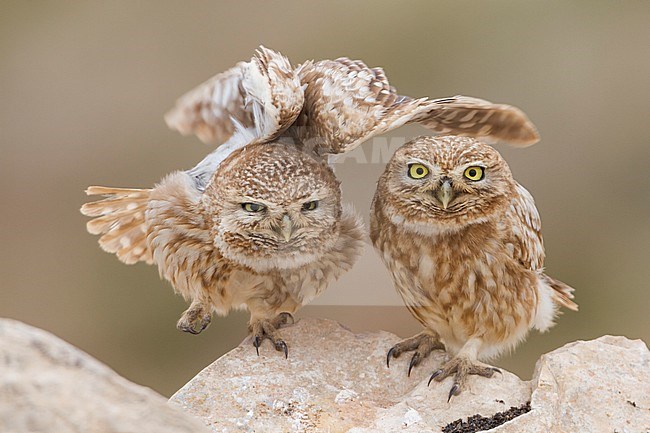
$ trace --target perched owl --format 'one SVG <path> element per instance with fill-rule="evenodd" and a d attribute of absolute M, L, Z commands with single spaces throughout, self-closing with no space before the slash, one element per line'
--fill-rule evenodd
<path fill-rule="evenodd" d="M 328 156 L 348 152 L 369 138 L 409 122 L 418 122 L 433 130 L 505 140 L 524 144 L 537 140 L 535 129 L 519 109 L 462 96 L 434 100 L 414 99 L 397 95 L 380 68 L 370 69 L 361 62 L 343 58 L 333 61 L 307 62 L 294 69 L 283 55 L 261 46 L 250 62 L 243 62 L 205 82 L 178 100 L 176 107 L 165 116 L 168 125 L 184 134 L 196 134 L 201 140 L 220 146 L 190 170 L 171 173 L 152 189 L 89 187 L 87 194 L 107 196 L 102 200 L 83 205 L 81 212 L 95 218 L 86 225 L 90 233 L 101 235 L 99 245 L 129 265 L 141 261 L 157 265 L 160 273 L 191 305 L 178 322 L 178 329 L 199 334 L 209 323 L 213 313 L 224 315 L 234 308 L 246 308 L 251 312 L 249 326 L 257 352 L 262 341 L 269 339 L 277 350 L 288 352 L 278 328 L 292 319 L 291 314 L 323 291 L 330 282 L 349 269 L 363 250 L 363 225 L 350 208 L 341 207 L 339 183 L 329 164 Z"/>
<path fill-rule="evenodd" d="M 388 351 L 387 360 L 413 350 L 408 372 L 434 349 L 446 349 L 453 357 L 430 377 L 439 381 L 454 374 L 454 382 L 448 398 L 461 392 L 469 375 L 492 376 L 496 369 L 477 361 L 495 356 L 521 342 L 532 327 L 542 331 L 551 327 L 559 305 L 576 311 L 571 287 L 546 275 L 543 270 L 544 251 L 539 217 L 531 194 L 515 181 L 507 164 L 494 148 L 472 138 L 446 136 L 415 138 L 396 151 L 379 180 L 372 205 L 370 234 L 372 241 L 392 275 L 395 286 L 411 313 L 426 328 L 423 332 L 396 345 Z"/>

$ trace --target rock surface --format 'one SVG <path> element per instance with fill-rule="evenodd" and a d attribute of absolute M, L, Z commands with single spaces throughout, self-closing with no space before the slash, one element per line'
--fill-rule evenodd
<path fill-rule="evenodd" d="M 214 432 L 342 432 L 359 433 L 382 432 L 440 432 L 448 423 L 477 414 L 489 417 L 496 413 L 530 401 L 533 410 L 489 431 L 498 432 L 591 432 L 650 433 L 650 353 L 643 342 L 608 336 L 593 341 L 571 343 L 544 356 L 538 361 L 532 382 L 525 382 L 507 371 L 490 379 L 471 377 L 468 390 L 446 403 L 451 379 L 427 387 L 428 375 L 445 360 L 444 354 L 434 353 L 407 378 L 408 355 L 392 361 L 390 370 L 385 365 L 386 352 L 400 337 L 384 332 L 354 334 L 331 320 L 304 319 L 281 331 L 289 345 L 289 359 L 274 350 L 268 341 L 261 346 L 258 358 L 249 339 L 206 368 L 169 400 L 202 419 Z"/>
<path fill-rule="evenodd" d="M 136 432 L 143 433 L 200 433 L 209 431 L 201 422 L 166 402 L 165 398 L 147 388 L 131 383 L 88 355 L 49 333 L 13 320 L 0 319 L 0 432 L 22 433 L 47 432 L 65 433 L 69 432 L 98 433 Z"/>

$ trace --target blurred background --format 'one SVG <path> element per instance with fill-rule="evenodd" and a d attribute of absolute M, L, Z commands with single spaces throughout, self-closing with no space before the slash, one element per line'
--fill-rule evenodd
<path fill-rule="evenodd" d="M 77 210 L 87 199 L 83 192 L 89 184 L 148 188 L 171 170 L 190 168 L 211 149 L 192 137 L 182 137 L 166 128 L 162 116 L 178 96 L 213 75 L 249 58 L 260 43 L 283 52 L 295 65 L 305 60 L 348 56 L 385 69 L 390 81 L 405 95 L 439 97 L 464 94 L 520 106 L 538 126 L 543 141 L 523 151 L 499 146 L 517 179 L 533 193 L 543 219 L 548 273 L 576 287 L 580 313 L 566 312 L 548 334 L 534 334 L 512 354 L 494 362 L 529 379 L 539 355 L 572 340 L 615 334 L 650 341 L 650 148 L 648 128 L 650 116 L 650 4 L 646 1 L 423 1 L 241 2 L 193 1 L 29 2 L 4 0 L 0 20 L 0 240 L 0 316 L 17 319 L 49 331 L 98 358 L 129 379 L 169 396 L 201 369 L 246 338 L 247 312 L 216 319 L 199 337 L 178 332 L 174 324 L 186 306 L 151 265 L 126 266 L 99 249 L 97 238 L 85 232 L 86 219 Z M 407 337 L 420 328 L 402 305 L 382 264 L 369 244 L 363 257 L 354 269 L 300 315 L 333 318 L 358 331 L 386 330 Z M 362 154 L 354 154 L 337 166 L 346 198 L 366 217 L 383 164 L 367 143 Z M 401 128 L 378 142 L 390 149 L 427 130 L 416 126 Z"/>

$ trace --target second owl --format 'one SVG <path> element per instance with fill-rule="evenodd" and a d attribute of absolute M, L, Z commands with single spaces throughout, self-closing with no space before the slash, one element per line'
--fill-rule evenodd
<path fill-rule="evenodd" d="M 514 180 L 506 162 L 494 148 L 472 138 L 448 136 L 416 138 L 397 150 L 378 183 L 371 214 L 371 238 L 392 275 L 394 284 L 410 311 L 425 328 L 423 332 L 394 346 L 388 353 L 387 362 L 405 352 L 414 352 L 409 365 L 409 372 L 435 349 L 443 349 L 454 356 L 430 377 L 439 381 L 452 375 L 455 379 L 448 398 L 459 393 L 465 386 L 468 375 L 492 376 L 498 370 L 480 362 L 512 348 L 523 339 L 532 327 L 544 331 L 552 325 L 560 305 L 576 311 L 571 288 L 543 272 L 544 251 L 542 242 L 540 219 L 531 194 Z"/>

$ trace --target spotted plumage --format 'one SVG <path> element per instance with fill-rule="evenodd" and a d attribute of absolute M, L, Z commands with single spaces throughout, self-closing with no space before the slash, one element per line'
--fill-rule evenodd
<path fill-rule="evenodd" d="M 396 346 L 388 353 L 388 361 L 406 351 L 416 351 L 410 369 L 436 348 L 444 348 L 455 357 L 433 375 L 439 381 L 453 373 L 456 380 L 449 397 L 461 391 L 467 374 L 491 376 L 495 369 L 477 364 L 477 359 L 488 359 L 514 347 L 533 327 L 543 332 L 552 325 L 559 305 L 576 310 L 571 288 L 545 274 L 542 267 L 544 258 L 540 219 L 531 194 L 514 180 L 506 163 L 495 149 L 470 137 L 417 137 L 396 151 L 378 182 L 371 213 L 371 239 L 392 275 L 396 289 L 411 312 L 426 329 L 423 333 Z"/>
<path fill-rule="evenodd" d="M 339 183 L 328 163 L 328 156 L 348 152 L 367 139 L 408 122 L 419 122 L 432 129 L 505 140 L 524 145 L 537 139 L 536 130 L 523 113 L 516 108 L 462 96 L 433 100 L 399 96 L 382 71 L 345 58 L 304 63 L 294 68 L 285 56 L 261 46 L 253 58 L 213 77 L 181 97 L 164 118 L 169 126 L 184 134 L 195 134 L 202 140 L 219 146 L 191 169 L 170 174 L 152 189 L 88 188 L 88 195 L 105 195 L 106 199 L 84 205 L 81 212 L 95 218 L 88 223 L 88 231 L 99 236 L 100 246 L 127 264 L 143 261 L 157 265 L 161 276 L 192 304 L 177 324 L 184 332 L 199 333 L 207 326 L 213 313 L 225 315 L 233 308 L 247 308 L 251 314 L 250 327 L 256 347 L 266 337 L 286 353 L 286 344 L 276 329 L 290 320 L 290 314 L 313 299 L 353 264 L 363 249 L 363 229 L 360 220 L 349 207 L 341 206 Z M 509 128 L 503 128 L 503 119 L 508 119 Z"/>

